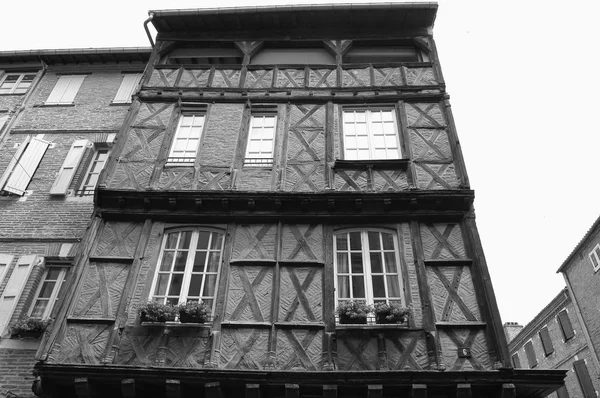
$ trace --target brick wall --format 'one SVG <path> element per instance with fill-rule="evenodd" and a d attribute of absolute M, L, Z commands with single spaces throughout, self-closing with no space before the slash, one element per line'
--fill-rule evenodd
<path fill-rule="evenodd" d="M 33 367 L 36 362 L 34 358 L 36 349 L 8 348 L 0 348 L 0 397 L 14 397 L 14 395 L 21 397 L 34 397 L 32 390 L 32 384 L 34 380 L 33 371 Z"/>

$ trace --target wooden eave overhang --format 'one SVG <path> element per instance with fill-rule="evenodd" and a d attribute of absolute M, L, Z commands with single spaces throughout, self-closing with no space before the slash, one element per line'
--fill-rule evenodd
<path fill-rule="evenodd" d="M 365 222 L 385 221 L 393 217 L 397 220 L 404 219 L 461 219 L 471 208 L 474 198 L 474 190 L 417 191 L 377 193 L 343 192 L 331 191 L 312 193 L 257 192 L 223 191 L 151 191 L 109 190 L 105 188 L 98 188 L 96 195 L 97 208 L 105 219 L 127 217 L 133 219 L 143 219 L 150 218 L 167 221 L 190 222 L 233 221 L 242 217 L 246 220 L 304 220 L 308 218 L 346 221 Z"/>
<path fill-rule="evenodd" d="M 35 372 L 39 378 L 34 384 L 34 390 L 49 397 L 64 397 L 75 396 L 75 391 L 90 396 L 141 397 L 150 392 L 152 397 L 172 397 L 179 398 L 203 396 L 200 389 L 213 388 L 219 389 L 214 396 L 244 396 L 249 386 L 262 390 L 265 396 L 284 396 L 283 392 L 292 386 L 319 396 L 382 396 L 369 394 L 370 386 L 376 386 L 385 392 L 385 396 L 408 396 L 414 386 L 424 387 L 429 395 L 437 392 L 436 396 L 454 396 L 457 388 L 468 386 L 470 396 L 482 396 L 514 387 L 516 397 L 544 397 L 563 385 L 566 370 L 524 370 L 504 369 L 492 371 L 320 371 L 311 372 L 277 371 L 242 371 L 230 370 L 100 365 L 48 364 L 40 362 L 35 367 Z M 336 386 L 336 395 L 324 395 L 324 386 Z"/>
<path fill-rule="evenodd" d="M 151 53 L 151 48 L 147 47 L 136 47 L 134 48 L 99 48 L 77 49 L 58 49 L 36 50 L 6 51 L 0 51 L 0 69 L 15 67 L 21 67 L 28 64 L 37 65 L 41 66 L 42 63 L 49 65 L 80 64 L 132 63 L 147 63 Z"/>
<path fill-rule="evenodd" d="M 373 34 L 395 36 L 408 32 L 420 31 L 427 35 L 434 23 L 437 10 L 437 3 L 408 3 L 348 4 L 328 4 L 219 8 L 163 10 L 149 11 L 154 26 L 158 33 L 158 39 L 186 35 L 201 35 L 219 37 L 270 38 L 279 31 L 283 37 L 295 38 L 299 32 L 325 34 L 332 39 L 349 35 L 353 37 L 369 36 Z M 223 35 L 214 36 L 218 33 Z"/>

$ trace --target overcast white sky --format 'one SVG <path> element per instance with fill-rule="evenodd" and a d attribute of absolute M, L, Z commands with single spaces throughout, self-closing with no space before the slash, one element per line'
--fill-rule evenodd
<path fill-rule="evenodd" d="M 564 280 L 556 271 L 600 213 L 598 178 L 599 124 L 595 118 L 600 106 L 600 81 L 598 77 L 598 52 L 600 0 L 502 0 L 440 0 L 434 33 L 471 184 L 476 193 L 475 205 L 478 225 L 503 321 L 529 322 L 564 286 Z M 5 2 L 2 6 L 3 17 L 0 26 L 0 51 L 57 48 L 110 47 L 143 47 L 150 46 L 142 25 L 149 9 L 160 9 L 245 6 L 281 4 L 310 4 L 318 1 L 265 1 L 221 0 L 217 2 L 173 0 L 104 0 L 99 2 L 34 0 Z M 324 3 L 351 3 L 331 0 Z"/>

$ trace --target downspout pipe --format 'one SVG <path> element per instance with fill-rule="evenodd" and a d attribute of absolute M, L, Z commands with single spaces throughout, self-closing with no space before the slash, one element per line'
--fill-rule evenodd
<path fill-rule="evenodd" d="M 144 28 L 146 32 L 148 38 L 151 45 L 152 49 L 154 49 L 155 44 L 152 38 L 151 34 L 149 30 L 148 25 L 152 20 L 154 16 L 154 13 L 152 12 L 149 13 L 149 17 L 144 23 Z"/>

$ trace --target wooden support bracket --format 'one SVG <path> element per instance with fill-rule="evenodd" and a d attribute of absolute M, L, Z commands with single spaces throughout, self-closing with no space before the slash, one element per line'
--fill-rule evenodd
<path fill-rule="evenodd" d="M 299 390 L 299 385 L 297 384 L 286 384 L 285 387 L 285 398 L 298 398 L 300 397 Z"/>
<path fill-rule="evenodd" d="M 457 389 L 456 398 L 471 398 L 471 384 L 465 383 L 461 383 L 457 385 Z"/>
<path fill-rule="evenodd" d="M 246 384 L 246 389 L 245 397 L 248 398 L 260 398 L 260 385 L 258 384 Z"/>
<path fill-rule="evenodd" d="M 87 378 L 76 378 L 74 381 L 75 391 L 78 398 L 86 398 L 90 397 L 90 386 Z"/>
<path fill-rule="evenodd" d="M 515 398 L 516 396 L 516 389 L 514 384 L 508 384 L 508 383 L 502 385 L 502 389 L 501 398 Z"/>
<path fill-rule="evenodd" d="M 203 206 L 203 202 L 202 199 L 198 198 L 195 199 L 195 204 L 196 210 L 201 210 Z"/>
<path fill-rule="evenodd" d="M 383 386 L 381 385 L 368 385 L 368 395 L 367 393 L 368 398 L 382 398 L 383 396 Z"/>
<path fill-rule="evenodd" d="M 323 398 L 337 398 L 337 385 L 323 385 Z"/>
<path fill-rule="evenodd" d="M 427 398 L 427 385 L 425 384 L 414 384 L 412 385 L 411 396 L 413 398 Z"/>
<path fill-rule="evenodd" d="M 121 381 L 121 391 L 124 398 L 135 398 L 136 394 L 136 387 L 135 380 L 133 379 L 125 379 Z"/>
<path fill-rule="evenodd" d="M 166 397 L 169 398 L 181 398 L 181 384 L 179 380 L 167 379 L 166 382 Z"/>
<path fill-rule="evenodd" d="M 220 398 L 220 383 L 218 382 L 213 382 L 209 383 L 205 383 L 205 394 L 206 398 Z"/>
<path fill-rule="evenodd" d="M 169 208 L 172 210 L 176 210 L 177 208 L 177 199 L 175 198 L 170 198 L 168 199 L 169 203 Z"/>
<path fill-rule="evenodd" d="M 145 210 L 149 210 L 151 207 L 151 202 L 150 198 L 144 198 L 144 208 Z"/>

